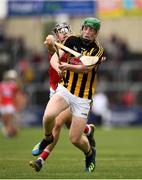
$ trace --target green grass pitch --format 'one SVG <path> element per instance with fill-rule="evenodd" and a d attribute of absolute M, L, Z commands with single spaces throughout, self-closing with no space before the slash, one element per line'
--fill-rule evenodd
<path fill-rule="evenodd" d="M 42 128 L 26 128 L 21 130 L 19 136 L 15 138 L 11 139 L 5 139 L 0 132 L 0 179 L 142 179 L 142 128 L 117 128 L 106 131 L 101 128 L 97 128 L 95 132 L 96 139 L 97 143 L 97 166 L 95 172 L 91 173 L 84 173 L 84 156 L 82 152 L 77 149 L 69 142 L 68 135 L 68 130 L 63 127 L 60 139 L 53 153 L 50 155 L 43 168 L 40 172 L 34 172 L 34 170 L 29 167 L 28 162 L 35 159 L 31 154 L 32 147 L 43 137 Z"/>

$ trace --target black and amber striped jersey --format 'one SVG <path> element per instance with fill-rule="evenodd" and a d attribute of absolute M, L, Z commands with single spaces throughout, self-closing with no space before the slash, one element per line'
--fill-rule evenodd
<path fill-rule="evenodd" d="M 70 92 L 76 96 L 83 98 L 90 99 L 91 99 L 95 92 L 96 86 L 97 71 L 100 63 L 97 63 L 95 67 L 90 71 L 87 73 L 76 73 L 72 71 L 66 71 L 65 76 L 65 82 L 61 82 L 61 84 L 67 88 Z M 85 45 L 82 40 L 80 36 L 70 36 L 65 42 L 65 46 L 66 46 L 82 54 L 82 55 L 93 56 L 97 55 L 99 58 L 100 59 L 102 58 L 104 51 L 103 47 L 96 41 L 93 42 L 88 45 Z M 77 58 L 72 55 L 70 55 L 67 60 L 69 64 L 73 64 L 78 65 L 76 64 L 81 64 L 81 61 Z"/>

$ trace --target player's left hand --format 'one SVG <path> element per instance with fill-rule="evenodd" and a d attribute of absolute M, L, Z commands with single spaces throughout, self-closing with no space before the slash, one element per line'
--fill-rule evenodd
<path fill-rule="evenodd" d="M 53 35 L 49 35 L 46 37 L 46 41 L 45 39 L 44 44 L 48 46 L 49 45 L 54 45 L 55 39 Z"/>
<path fill-rule="evenodd" d="M 59 66 L 59 68 L 63 71 L 67 70 L 69 64 L 65 62 L 61 62 Z"/>

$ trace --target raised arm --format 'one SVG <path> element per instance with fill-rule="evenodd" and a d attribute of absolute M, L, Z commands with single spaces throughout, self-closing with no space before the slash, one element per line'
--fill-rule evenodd
<path fill-rule="evenodd" d="M 45 40 L 44 43 L 45 47 L 46 46 L 50 52 L 50 53 L 54 54 L 52 53 L 55 53 L 55 46 L 54 48 L 55 43 L 55 39 L 53 35 L 48 35 Z"/>
<path fill-rule="evenodd" d="M 53 68 L 57 71 L 60 76 L 62 76 L 63 72 L 63 71 L 60 67 L 60 60 L 65 53 L 63 50 L 59 49 L 59 57 L 56 52 L 55 52 L 51 58 L 50 63 Z"/>

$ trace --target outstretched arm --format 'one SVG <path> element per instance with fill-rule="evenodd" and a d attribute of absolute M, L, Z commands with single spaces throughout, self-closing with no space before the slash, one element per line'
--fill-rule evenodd
<path fill-rule="evenodd" d="M 82 64 L 77 65 L 71 64 L 69 64 L 65 62 L 61 62 L 61 64 L 59 64 L 59 68 L 63 71 L 67 70 L 72 71 L 78 73 L 87 73 L 93 69 L 95 67 L 93 66 L 86 66 Z"/>
<path fill-rule="evenodd" d="M 59 66 L 59 68 L 63 71 L 67 70 L 79 73 L 81 72 L 82 73 L 87 73 L 93 69 L 96 65 L 97 64 L 95 64 L 91 66 L 85 66 L 82 62 L 82 64 L 75 65 L 66 63 L 67 62 L 61 62 Z M 103 56 L 100 61 L 101 64 L 103 62 L 107 59 L 105 58 L 107 57 Z"/>

